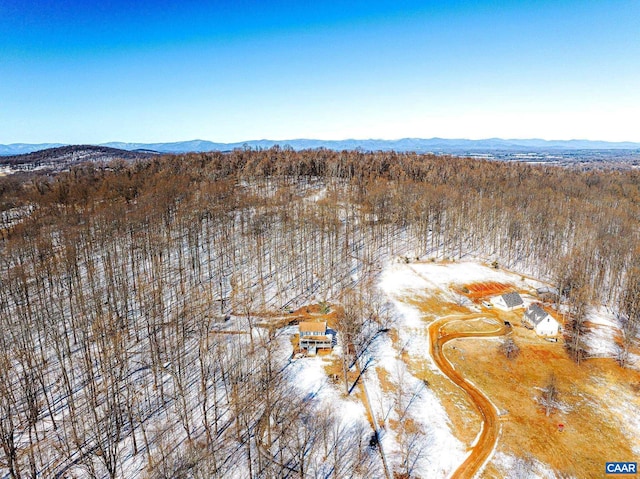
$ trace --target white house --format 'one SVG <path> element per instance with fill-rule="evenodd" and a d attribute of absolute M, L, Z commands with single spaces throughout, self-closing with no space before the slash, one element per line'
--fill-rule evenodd
<path fill-rule="evenodd" d="M 525 312 L 523 318 L 523 323 L 528 324 L 532 327 L 539 336 L 554 336 L 558 334 L 561 325 L 548 313 L 537 304 L 532 304 Z"/>
<path fill-rule="evenodd" d="M 332 349 L 332 339 L 331 335 L 327 334 L 327 329 L 326 322 L 301 322 L 299 325 L 299 345 L 300 349 L 305 350 L 311 354 L 315 354 L 318 349 Z"/>
<path fill-rule="evenodd" d="M 497 296 L 491 299 L 491 303 L 497 308 L 506 311 L 512 311 L 516 309 L 524 307 L 524 303 L 522 297 L 516 292 L 509 292 L 511 293 L 506 293 L 500 296 Z"/>

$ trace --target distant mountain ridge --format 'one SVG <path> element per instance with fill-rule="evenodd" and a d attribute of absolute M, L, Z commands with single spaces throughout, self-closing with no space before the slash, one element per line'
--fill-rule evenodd
<path fill-rule="evenodd" d="M 226 151 L 238 148 L 270 148 L 276 145 L 293 148 L 295 150 L 325 148 L 336 150 L 346 150 L 361 149 L 367 151 L 394 151 L 437 152 L 441 153 L 467 151 L 471 152 L 553 150 L 640 150 L 640 142 L 614 142 L 583 140 L 504 139 L 492 138 L 479 140 L 432 138 L 428 139 L 416 138 L 405 138 L 396 140 L 366 139 L 327 140 L 307 139 L 277 140 L 256 140 L 232 143 L 220 143 L 203 140 L 161 143 L 137 143 L 111 142 L 95 145 L 131 151 L 139 150 L 166 153 L 204 152 L 213 151 Z M 66 145 L 56 143 L 34 144 L 16 143 L 7 145 L 0 145 L 0 156 L 23 154 Z"/>
<path fill-rule="evenodd" d="M 485 151 L 498 150 L 562 149 L 566 150 L 593 149 L 640 149 L 640 143 L 628 142 L 612 142 L 581 140 L 560 140 L 552 141 L 537 139 L 504 139 L 496 138 L 477 140 L 432 138 L 428 139 L 414 138 L 404 138 L 396 140 L 358 139 L 334 140 L 298 139 L 277 141 L 264 139 L 232 143 L 219 143 L 202 140 L 195 140 L 182 142 L 149 144 L 139 143 L 107 143 L 103 145 L 127 150 L 140 149 L 148 149 L 161 152 L 174 153 L 191 152 L 222 151 L 245 147 L 254 148 L 270 148 L 276 145 L 288 146 L 296 150 L 320 148 L 326 148 L 336 150 L 350 150 L 359 148 L 368 151 L 388 150 L 421 152 L 432 151 L 442 152 L 462 150 L 481 150 Z"/>
<path fill-rule="evenodd" d="M 25 154 L 37 151 L 65 146 L 65 144 L 57 143 L 44 143 L 38 144 L 16 143 L 5 145 L 0 145 L 0 155 L 5 156 L 9 156 Z"/>

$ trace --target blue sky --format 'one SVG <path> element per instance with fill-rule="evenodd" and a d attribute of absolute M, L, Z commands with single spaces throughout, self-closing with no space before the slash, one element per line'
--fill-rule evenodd
<path fill-rule="evenodd" d="M 272 139 L 315 138 L 324 139 L 425 137 L 587 139 L 640 142 L 640 1 L 411 1 L 274 1 L 197 2 L 189 0 L 122 1 L 0 0 L 0 143 L 31 142 L 96 143 L 111 141 L 160 142 L 199 138 L 227 142 L 266 138 Z"/>

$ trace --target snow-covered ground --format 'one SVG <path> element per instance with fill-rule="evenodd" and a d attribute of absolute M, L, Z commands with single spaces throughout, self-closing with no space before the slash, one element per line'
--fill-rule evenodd
<path fill-rule="evenodd" d="M 486 282 L 490 281 L 507 283 L 511 283 L 521 278 L 511 273 L 505 272 L 501 270 L 492 268 L 473 262 L 458 262 L 454 263 L 418 263 L 410 265 L 416 272 L 424 277 L 427 277 L 431 283 L 442 289 L 446 289 L 451 285 L 458 285 L 476 282 Z"/>
<path fill-rule="evenodd" d="M 345 396 L 342 382 L 335 384 L 331 383 L 324 368 L 327 364 L 327 358 L 316 356 L 293 361 L 289 367 L 288 375 L 291 382 L 297 390 L 318 402 L 321 407 L 328 409 L 342 421 L 348 423 L 366 422 L 366 412 L 363 404 L 353 395 Z"/>
<path fill-rule="evenodd" d="M 402 358 L 402 349 L 412 356 L 423 358 L 433 371 L 438 371 L 430 356 L 426 323 L 417 309 L 401 301 L 400 297 L 413 292 L 435 290 L 446 293 L 449 281 L 473 281 L 466 272 L 472 271 L 471 278 L 482 279 L 484 267 L 468 263 L 466 269 L 461 265 L 452 265 L 453 271 L 446 267 L 418 264 L 411 265 L 391 263 L 383 271 L 378 287 L 390 302 L 391 323 L 398 334 L 400 345 L 393 342 L 389 334 L 379 334 L 369 347 L 360 363 L 366 369 L 358 385 L 367 396 L 376 424 L 380 429 L 380 441 L 389 469 L 394 472 L 410 471 L 419 477 L 432 478 L 446 478 L 464 459 L 467 453 L 463 444 L 454 436 L 449 418 L 439 399 L 424 381 L 413 375 Z M 310 398 L 321 408 L 329 408 L 340 421 L 350 426 L 367 423 L 367 410 L 356 394 L 345 395 L 342 384 L 329 381 L 325 367 L 329 358 L 313 357 L 293 361 L 288 367 L 287 378 L 298 392 Z M 491 280 L 512 281 L 513 276 L 493 274 Z M 341 354 L 339 346 L 331 353 L 335 358 Z M 287 334 L 294 334 L 296 328 L 288 328 Z"/>
<path fill-rule="evenodd" d="M 618 385 L 611 385 L 609 388 L 609 394 L 602 395 L 601 400 L 606 406 L 610 413 L 614 415 L 616 424 L 618 424 L 622 433 L 628 438 L 632 439 L 629 444 L 633 453 L 636 457 L 640 457 L 640 416 L 639 411 L 633 409 L 634 400 L 633 393 L 626 387 Z"/>
<path fill-rule="evenodd" d="M 401 471 L 407 454 L 412 455 L 415 462 L 415 474 L 420 477 L 437 478 L 446 477 L 464 460 L 465 452 L 462 443 L 452 434 L 450 422 L 445 410 L 437 397 L 422 381 L 411 374 L 389 337 L 385 336 L 376 342 L 370 354 L 375 357 L 375 365 L 368 370 L 365 378 L 372 406 L 380 424 L 384 430 L 381 440 L 389 460 L 395 471 Z M 411 419 L 416 426 L 419 432 L 413 435 L 398 430 L 407 419 Z M 395 392 L 385 391 L 377 373 L 380 369 L 384 370 L 390 384 Z M 392 428 L 391 422 L 397 422 L 396 428 Z M 409 441 L 414 441 L 409 451 Z"/>
<path fill-rule="evenodd" d="M 543 283 L 515 273 L 489 267 L 476 262 L 462 261 L 463 262 L 441 263 L 430 262 L 424 263 L 413 263 L 407 264 L 400 262 L 396 262 L 386 267 L 381 276 L 380 287 L 388 294 L 395 297 L 403 296 L 412 291 L 420 290 L 421 291 L 430 290 L 451 298 L 451 286 L 459 286 L 477 282 L 494 282 L 508 284 L 520 289 L 533 289 L 543 285 Z"/>
<path fill-rule="evenodd" d="M 523 478 L 532 479 L 554 479 L 558 477 L 555 472 L 544 464 L 532 458 L 523 458 L 517 457 L 501 452 L 497 452 L 494 457 L 492 462 L 498 469 L 505 472 L 505 479 L 519 479 Z"/>
<path fill-rule="evenodd" d="M 591 324 L 585 339 L 589 354 L 595 356 L 616 358 L 618 356 L 619 348 L 615 341 L 619 333 L 619 327 L 617 319 L 611 311 L 603 307 L 593 308 L 589 313 L 587 319 Z"/>

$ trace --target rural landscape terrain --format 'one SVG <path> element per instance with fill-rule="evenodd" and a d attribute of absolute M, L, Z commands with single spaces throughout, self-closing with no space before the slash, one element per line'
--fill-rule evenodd
<path fill-rule="evenodd" d="M 602 478 L 608 461 L 638 461 L 640 445 L 640 172 L 633 165 L 602 162 L 595 168 L 523 160 L 503 161 L 409 152 L 274 148 L 171 154 L 144 150 L 128 152 L 100 147 L 58 147 L 25 159 L 14 155 L 0 176 L 0 473 L 2 478 L 436 478 Z"/>
<path fill-rule="evenodd" d="M 0 173 L 39 170 L 59 171 L 79 163 L 89 161 L 107 161 L 114 158 L 127 159 L 145 158 L 164 153 L 178 154 L 220 151 L 229 152 L 235 149 L 260 149 L 279 148 L 299 150 L 324 148 L 337 151 L 349 151 L 353 150 L 408 153 L 412 152 L 504 161 L 514 161 L 562 166 L 571 166 L 583 169 L 624 169 L 637 168 L 640 164 L 640 143 L 575 140 L 567 141 L 549 141 L 532 139 L 518 140 L 489 139 L 481 140 L 466 140 L 406 138 L 398 140 L 347 140 L 337 141 L 298 139 L 281 141 L 265 140 L 256 140 L 234 143 L 217 143 L 200 140 L 166 143 L 136 143 L 112 142 L 99 145 L 21 144 L 0 145 Z"/>

